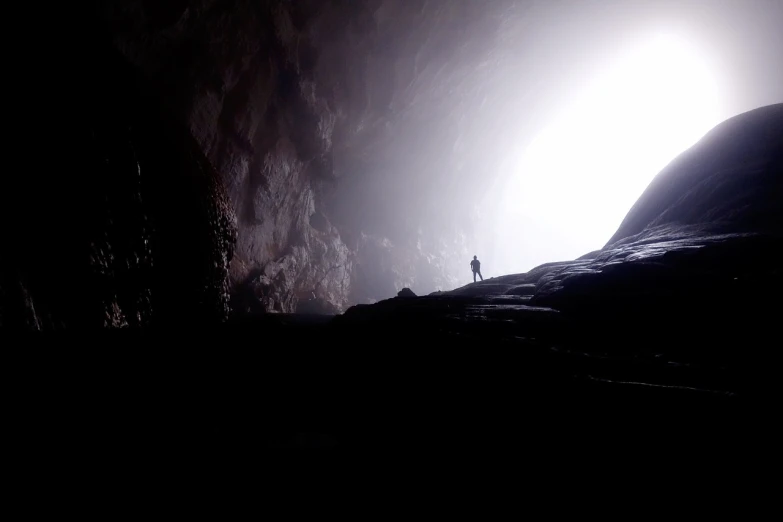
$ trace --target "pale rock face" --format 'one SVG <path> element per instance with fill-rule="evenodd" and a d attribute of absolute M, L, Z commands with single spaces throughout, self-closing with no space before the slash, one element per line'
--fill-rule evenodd
<path fill-rule="evenodd" d="M 266 311 L 294 312 L 301 300 L 322 300 L 338 311 L 351 304 L 391 297 L 405 285 L 417 292 L 451 288 L 467 276 L 456 271 L 468 254 L 471 224 L 446 210 L 434 212 L 436 222 L 424 213 L 405 223 L 405 207 L 429 201 L 445 179 L 470 178 L 470 169 L 492 171 L 492 165 L 469 165 L 463 156 L 467 118 L 462 111 L 466 95 L 480 96 L 473 66 L 486 68 L 486 51 L 492 46 L 507 2 L 496 2 L 491 8 L 458 2 L 395 2 L 379 0 L 358 2 L 287 2 L 282 0 L 219 2 L 212 0 L 181 1 L 165 7 L 141 0 L 119 0 L 105 4 L 102 15 L 117 49 L 145 75 L 186 124 L 221 177 L 237 217 L 238 239 L 229 274 L 234 295 L 242 294 L 248 287 L 264 289 L 259 299 Z M 428 133 L 442 150 L 438 162 L 422 161 L 421 132 Z M 382 249 L 390 255 L 388 262 L 371 261 Z M 398 197 L 409 199 L 404 205 L 394 205 Z M 483 130 L 481 139 L 493 139 Z M 393 246 L 382 244 L 387 237 Z"/>

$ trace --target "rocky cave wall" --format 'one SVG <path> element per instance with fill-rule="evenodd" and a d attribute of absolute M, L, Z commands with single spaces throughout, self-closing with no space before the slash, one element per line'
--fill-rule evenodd
<path fill-rule="evenodd" d="M 170 328 L 203 326 L 224 322 L 229 314 L 228 270 L 236 239 L 236 218 L 221 179 L 189 132 L 111 45 L 108 36 L 97 31 L 88 14 L 79 11 L 74 23 L 39 28 L 45 50 L 34 67 L 14 68 L 26 80 L 20 84 L 24 91 L 12 97 L 21 113 L 20 121 L 11 119 L 19 145 L 13 150 L 24 166 L 6 178 L 3 194 L 3 247 L 0 253 L 0 326 L 8 332 L 15 330 L 58 331 L 92 331 L 107 328 Z"/>
<path fill-rule="evenodd" d="M 467 148 L 503 138 L 489 131 L 474 102 L 483 95 L 478 71 L 485 70 L 511 2 L 385 1 L 186 0 L 164 3 L 141 0 L 119 0 L 102 4 L 101 17 L 117 48 L 141 72 L 180 120 L 186 123 L 207 157 L 220 174 L 238 220 L 238 238 L 230 272 L 236 311 L 340 311 L 350 304 L 388 298 L 403 286 L 426 291 L 457 286 L 456 265 L 469 257 L 471 202 L 453 188 L 470 181 L 475 172 L 491 172 L 493 164 L 472 164 Z"/>

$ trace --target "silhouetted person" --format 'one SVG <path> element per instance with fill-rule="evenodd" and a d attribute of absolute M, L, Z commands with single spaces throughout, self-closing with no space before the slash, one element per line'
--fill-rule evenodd
<path fill-rule="evenodd" d="M 478 257 L 474 255 L 474 257 L 470 264 L 473 274 L 474 284 L 476 281 L 476 275 L 478 274 L 479 278 L 483 281 L 483 277 L 480 271 L 480 267 L 481 263 L 480 262 L 477 258 Z"/>

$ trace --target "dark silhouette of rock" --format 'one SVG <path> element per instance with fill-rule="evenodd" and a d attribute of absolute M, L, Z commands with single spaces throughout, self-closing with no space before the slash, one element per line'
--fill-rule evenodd
<path fill-rule="evenodd" d="M 324 315 L 333 316 L 339 313 L 337 307 L 330 302 L 322 298 L 314 297 L 314 298 L 303 300 L 299 300 L 296 310 L 297 314 Z"/>
<path fill-rule="evenodd" d="M 783 190 L 783 103 L 758 109 L 735 117 L 716 127 L 697 144 L 670 163 L 652 182 L 630 211 L 607 246 L 628 244 L 632 242 L 660 240 L 668 236 L 732 233 L 767 232 L 779 235 L 783 221 L 783 208 L 780 204 Z"/>
<path fill-rule="evenodd" d="M 513 287 L 505 291 L 505 295 L 531 296 L 535 293 L 536 286 L 533 284 L 522 284 Z"/>
<path fill-rule="evenodd" d="M 218 176 L 186 128 L 180 125 L 121 55 L 110 47 L 108 37 L 79 25 L 73 30 L 89 41 L 83 47 L 63 41 L 61 46 L 72 51 L 66 101 L 41 97 L 35 104 L 46 102 L 47 119 L 58 126 L 57 134 L 48 139 L 46 154 L 40 154 L 9 203 L 24 219 L 18 219 L 5 239 L 12 248 L 4 249 L 2 272 L 2 319 L 4 328 L 96 330 L 117 327 L 173 327 L 180 323 L 217 324 L 228 317 L 228 269 L 236 238 L 235 217 Z"/>
<path fill-rule="evenodd" d="M 404 298 L 406 298 L 417 297 L 415 293 L 409 288 L 406 287 L 401 290 L 397 293 L 397 297 Z"/>
<path fill-rule="evenodd" d="M 548 263 L 523 274 L 496 277 L 492 281 L 427 296 L 410 303 L 394 300 L 349 310 L 341 320 L 342 325 L 415 324 L 418 332 L 445 332 L 523 344 L 534 338 L 544 351 L 558 347 L 556 358 L 568 367 L 603 382 L 630 381 L 675 389 L 738 396 L 763 400 L 768 389 L 751 362 L 761 356 L 766 338 L 774 338 L 783 306 L 777 297 L 783 290 L 783 274 L 774 261 L 783 255 L 783 222 L 780 203 L 783 197 L 783 104 L 745 113 L 718 126 L 694 147 L 677 158 L 650 185 L 606 247 L 574 261 Z M 623 361 L 633 360 L 633 369 Z"/>

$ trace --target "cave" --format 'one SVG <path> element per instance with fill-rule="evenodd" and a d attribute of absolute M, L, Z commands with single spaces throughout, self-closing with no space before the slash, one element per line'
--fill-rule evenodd
<path fill-rule="evenodd" d="M 20 437 L 39 441 L 50 432 L 87 452 L 107 453 L 124 462 L 199 452 L 204 460 L 252 459 L 259 449 L 327 447 L 409 452 L 428 447 L 461 449 L 590 446 L 619 454 L 653 444 L 727 452 L 743 435 L 761 443 L 768 434 L 778 387 L 769 371 L 780 337 L 783 237 L 783 75 L 781 64 L 783 5 L 759 0 L 717 2 L 705 11 L 694 2 L 578 2 L 393 0 L 115 0 L 52 8 L 52 17 L 31 27 L 25 51 L 14 58 L 13 132 L 20 144 L 8 153 L 20 161 L 7 177 L 0 287 L 0 329 L 4 348 L 14 353 L 20 415 L 38 412 Z M 664 82 L 635 57 L 634 82 L 660 81 L 652 92 L 695 95 L 676 107 L 637 95 L 611 115 L 596 99 L 568 107 L 563 100 L 589 90 L 585 78 L 654 22 L 673 20 L 703 36 L 725 74 L 703 85 L 675 76 L 693 68 L 686 64 Z M 691 129 L 683 115 L 698 102 L 705 112 Z M 645 153 L 669 136 L 673 145 L 649 162 Z M 469 262 L 478 253 L 484 277 L 473 283 Z M 19 21 L 37 20 L 35 13 L 18 13 Z M 649 129 L 661 113 L 659 135 Z M 583 111 L 580 124 L 566 117 Z M 520 170 L 541 174 L 517 179 Z"/>

